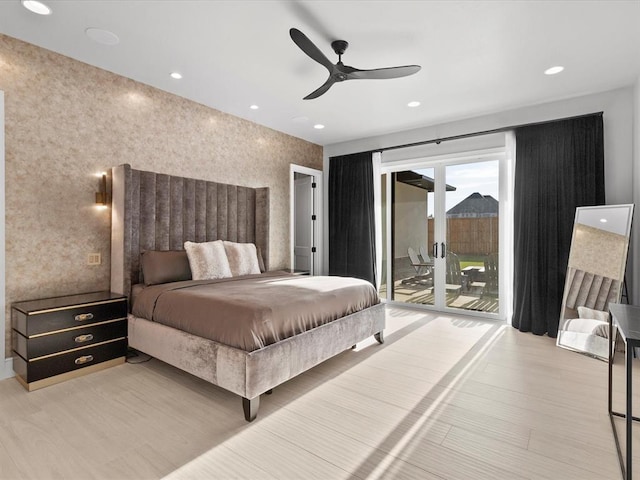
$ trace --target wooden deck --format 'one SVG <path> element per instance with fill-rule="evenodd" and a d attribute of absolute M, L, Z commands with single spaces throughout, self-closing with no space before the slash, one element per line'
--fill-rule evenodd
<path fill-rule="evenodd" d="M 454 291 L 448 288 L 447 299 L 447 306 L 464 310 L 471 311 L 498 313 L 499 309 L 499 302 L 497 297 L 493 296 L 487 296 L 483 297 L 481 291 Z M 395 280 L 394 293 L 394 300 L 408 303 L 428 305 L 434 305 L 434 294 L 429 282 L 412 281 L 408 279 Z M 380 294 L 382 298 L 386 298 L 386 285 L 380 288 Z"/>

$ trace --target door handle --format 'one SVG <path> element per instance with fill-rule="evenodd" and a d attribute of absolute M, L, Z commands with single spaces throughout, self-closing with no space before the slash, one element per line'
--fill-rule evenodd
<path fill-rule="evenodd" d="M 437 254 L 438 246 L 437 242 L 435 242 L 432 247 L 432 255 L 434 259 L 437 258 Z"/>
<path fill-rule="evenodd" d="M 441 242 L 441 258 L 445 258 L 446 254 L 446 244 L 443 242 Z"/>

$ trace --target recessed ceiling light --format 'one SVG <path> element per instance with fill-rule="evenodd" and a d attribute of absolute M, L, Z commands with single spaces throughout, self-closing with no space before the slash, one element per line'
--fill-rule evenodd
<path fill-rule="evenodd" d="M 173 72 L 169 75 L 174 79 L 183 79 L 182 74 L 181 74 L 178 72 Z"/>
<path fill-rule="evenodd" d="M 554 75 L 559 73 L 563 71 L 565 67 L 561 66 L 553 66 L 544 71 L 545 74 L 548 75 Z"/>
<path fill-rule="evenodd" d="M 85 34 L 91 39 L 96 42 L 105 45 L 112 46 L 118 44 L 120 40 L 118 36 L 112 32 L 98 28 L 90 27 L 85 30 Z"/>
<path fill-rule="evenodd" d="M 314 127 L 314 129 L 323 129 L 326 127 L 322 124 L 315 124 Z"/>
<path fill-rule="evenodd" d="M 249 108 L 253 110 L 255 110 L 259 109 L 259 106 L 254 104 L 251 104 Z"/>
<path fill-rule="evenodd" d="M 407 104 L 408 107 L 416 107 L 420 106 L 421 103 L 418 101 L 412 101 Z"/>
<path fill-rule="evenodd" d="M 34 0 L 22 0 L 22 5 L 29 10 L 34 13 L 41 15 L 50 15 L 52 12 L 51 8 L 41 2 Z"/>
<path fill-rule="evenodd" d="M 601 221 L 599 222 L 603 223 L 607 223 L 607 219 L 605 218 L 603 218 L 599 220 Z"/>

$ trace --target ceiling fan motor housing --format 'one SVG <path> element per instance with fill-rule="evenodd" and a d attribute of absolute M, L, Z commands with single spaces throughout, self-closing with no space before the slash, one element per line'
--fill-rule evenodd
<path fill-rule="evenodd" d="M 336 40 L 331 43 L 332 48 L 337 55 L 341 56 L 345 52 L 349 45 L 347 41 L 341 40 Z"/>

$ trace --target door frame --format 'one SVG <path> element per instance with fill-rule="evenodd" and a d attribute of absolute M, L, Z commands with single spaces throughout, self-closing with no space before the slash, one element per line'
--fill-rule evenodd
<path fill-rule="evenodd" d="M 0 356 L 0 380 L 14 376 L 12 358 L 5 358 L 7 353 L 5 345 L 6 341 L 6 279 L 5 275 L 6 271 L 5 266 L 5 190 L 5 140 L 4 109 L 4 91 L 0 90 L 0 327 L 1 331 Z"/>
<path fill-rule="evenodd" d="M 400 171 L 422 168 L 434 168 L 434 178 L 439 166 L 444 166 L 493 160 L 499 160 L 499 191 L 501 195 L 500 203 L 499 242 L 500 246 L 499 257 L 499 279 L 500 301 L 499 314 L 463 310 L 446 306 L 413 304 L 386 299 L 388 303 L 418 308 L 473 316 L 491 319 L 504 320 L 510 318 L 510 310 L 509 303 L 512 296 L 511 292 L 512 288 L 513 236 L 508 226 L 513 225 L 512 199 L 513 185 L 512 169 L 507 147 L 485 149 L 447 154 L 445 155 L 398 160 L 381 164 L 380 174 L 386 174 L 386 184 L 387 192 L 391 192 L 392 173 Z M 393 252 L 392 231 L 393 225 L 392 202 L 389 196 L 386 207 L 387 223 L 387 251 L 386 280 L 388 293 L 393 283 Z M 444 272 L 440 271 L 441 277 L 444 278 Z"/>
<path fill-rule="evenodd" d="M 321 272 L 323 255 L 323 217 L 322 213 L 323 199 L 323 171 L 294 164 L 290 164 L 290 194 L 289 198 L 290 208 L 289 222 L 290 226 L 290 268 L 293 268 L 295 255 L 294 256 L 295 238 L 295 174 L 297 173 L 312 176 L 316 184 L 316 188 L 313 189 L 313 201 L 316 220 L 313 225 L 314 227 L 314 241 L 316 250 L 313 258 L 312 275 L 317 275 Z"/>

